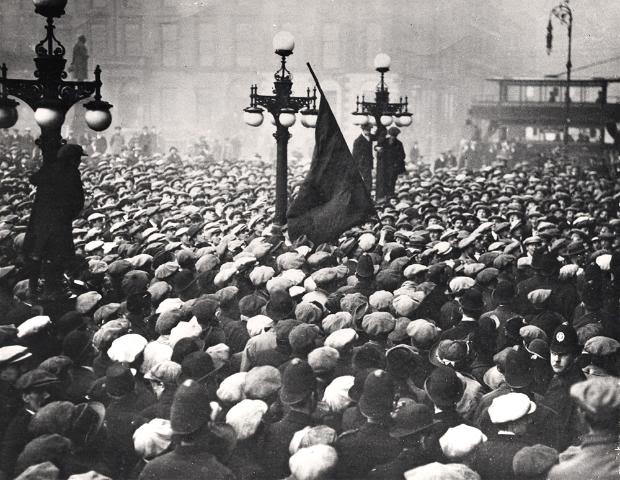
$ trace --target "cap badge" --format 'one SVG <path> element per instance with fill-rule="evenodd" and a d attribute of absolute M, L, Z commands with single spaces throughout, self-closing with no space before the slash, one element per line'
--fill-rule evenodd
<path fill-rule="evenodd" d="M 565 334 L 562 332 L 558 332 L 556 336 L 556 341 L 560 342 L 564 341 L 565 337 Z"/>

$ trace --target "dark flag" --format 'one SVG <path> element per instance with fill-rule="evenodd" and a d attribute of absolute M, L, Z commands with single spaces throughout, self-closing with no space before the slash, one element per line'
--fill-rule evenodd
<path fill-rule="evenodd" d="M 336 120 L 324 95 L 321 97 L 315 133 L 315 144 L 311 166 L 297 197 L 293 199 L 287 213 L 288 230 L 290 239 L 294 240 L 305 235 L 316 244 L 331 242 L 337 239 L 341 233 L 354 226 L 364 222 L 368 218 L 376 214 L 372 201 Z"/>

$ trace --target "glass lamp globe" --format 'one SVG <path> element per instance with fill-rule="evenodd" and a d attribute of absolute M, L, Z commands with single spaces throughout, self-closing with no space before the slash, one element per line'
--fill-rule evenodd
<path fill-rule="evenodd" d="M 318 115 L 318 111 L 310 109 L 306 109 L 300 112 L 302 114 L 301 119 L 302 125 L 308 128 L 315 128 L 317 123 Z"/>
<path fill-rule="evenodd" d="M 353 114 L 353 124 L 356 125 L 365 125 L 369 123 L 369 116 L 364 114 Z"/>
<path fill-rule="evenodd" d="M 36 123 L 42 128 L 59 128 L 63 124 L 64 120 L 64 113 L 60 110 L 48 107 L 40 107 L 35 110 L 34 116 Z"/>
<path fill-rule="evenodd" d="M 380 117 L 380 121 L 382 125 L 386 127 L 392 124 L 393 120 L 393 117 L 390 115 L 383 115 Z"/>
<path fill-rule="evenodd" d="M 386 72 L 389 70 L 391 63 L 391 58 L 386 53 L 380 53 L 375 56 L 374 63 L 374 67 L 376 71 L 382 72 Z"/>
<path fill-rule="evenodd" d="M 102 131 L 107 129 L 111 125 L 112 121 L 112 116 L 109 110 L 87 110 L 85 114 L 85 120 L 89 128 L 95 131 Z"/>
<path fill-rule="evenodd" d="M 264 118 L 262 111 L 260 109 L 249 108 L 244 110 L 243 118 L 245 123 L 250 126 L 256 127 L 260 126 L 263 122 Z"/>
<path fill-rule="evenodd" d="M 13 127 L 16 123 L 18 119 L 18 115 L 17 108 L 18 103 L 10 99 L 0 100 L 0 128 L 9 128 Z"/>
<path fill-rule="evenodd" d="M 395 121 L 396 125 L 402 127 L 410 126 L 412 122 L 412 115 L 410 114 L 402 114 L 396 116 Z"/>
<path fill-rule="evenodd" d="M 62 16 L 68 0 L 32 0 L 35 7 L 35 12 L 43 16 L 58 17 Z"/>
<path fill-rule="evenodd" d="M 273 41 L 273 47 L 275 52 L 279 55 L 289 55 L 293 52 L 295 45 L 294 37 L 290 32 L 286 31 L 280 31 L 274 36 Z"/>
<path fill-rule="evenodd" d="M 287 128 L 292 127 L 295 123 L 296 119 L 295 112 L 292 110 L 286 109 L 282 109 L 279 115 L 279 121 L 282 126 Z"/>

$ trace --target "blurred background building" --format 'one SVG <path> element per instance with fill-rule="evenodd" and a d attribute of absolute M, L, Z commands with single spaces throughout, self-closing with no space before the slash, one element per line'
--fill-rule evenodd
<path fill-rule="evenodd" d="M 558 29 L 554 55 L 547 57 L 544 43 L 549 9 L 557 2 L 548 0 L 454 0 L 439 2 L 432 0 L 313 0 L 78 0 L 69 2 L 66 15 L 58 24 L 57 36 L 70 51 L 79 34 L 87 36 L 91 71 L 97 63 L 102 65 L 105 97 L 113 104 L 114 124 L 129 130 L 155 126 L 169 143 L 181 144 L 202 134 L 209 138 L 240 137 L 246 154 L 270 154 L 274 141 L 258 129 L 251 129 L 242 122 L 242 110 L 248 104 L 249 84 L 258 82 L 259 90 L 268 93 L 279 61 L 272 51 L 271 39 L 278 30 L 288 30 L 296 37 L 296 49 L 289 63 L 294 79 L 294 93 L 301 96 L 312 82 L 304 62 L 311 62 L 348 141 L 358 135 L 350 114 L 355 108 L 355 97 L 363 91 L 370 98 L 379 79 L 371 64 L 376 53 L 385 52 L 392 57 L 392 68 L 386 78 L 393 98 L 408 95 L 414 123 L 401 136 L 406 146 L 417 140 L 422 154 L 428 157 L 455 146 L 462 135 L 471 98 L 489 93 L 485 78 L 496 76 L 537 76 L 564 71 L 564 37 Z M 571 2 L 576 16 L 573 63 L 575 67 L 620 55 L 620 47 L 613 44 L 620 11 L 620 2 L 597 0 Z M 32 0 L 13 0 L 0 2 L 0 57 L 8 64 L 11 76 L 31 76 L 34 38 L 43 37 L 43 21 L 32 12 Z M 312 132 L 295 125 L 289 150 L 308 156 L 313 142 Z M 608 62 L 582 73 L 586 76 L 610 75 L 619 65 Z M 18 127 L 32 121 L 32 113 L 22 109 Z"/>

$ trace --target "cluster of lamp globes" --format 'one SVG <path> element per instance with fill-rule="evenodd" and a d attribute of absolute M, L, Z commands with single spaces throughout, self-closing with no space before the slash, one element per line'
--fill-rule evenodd
<path fill-rule="evenodd" d="M 113 120 L 109 110 L 110 106 L 104 102 L 95 100 L 85 105 L 86 109 L 85 120 L 88 127 L 95 131 L 102 131 L 108 128 Z M 34 113 L 34 119 L 39 126 L 44 129 L 53 129 L 60 128 L 64 122 L 65 118 L 65 112 L 63 107 L 59 104 L 50 103 L 38 106 Z M 15 125 L 18 119 L 17 102 L 5 96 L 0 99 L 0 128 L 10 128 Z M 33 0 L 34 5 L 37 12 L 45 16 L 61 16 L 64 12 L 64 8 L 67 4 L 67 0 Z"/>
<path fill-rule="evenodd" d="M 379 122 L 385 127 L 392 125 L 392 123 L 400 127 L 405 127 L 411 125 L 412 121 L 412 114 L 408 112 L 402 112 L 394 115 L 385 113 L 379 116 Z M 382 73 L 388 72 L 391 64 L 391 58 L 386 53 L 380 53 L 375 56 L 374 63 L 375 70 Z M 362 112 L 353 112 L 353 123 L 356 125 L 365 125 L 369 124 L 376 127 L 377 121 L 374 115 L 370 115 L 362 111 Z"/>
<path fill-rule="evenodd" d="M 288 56 L 293 52 L 295 45 L 295 41 L 293 36 L 290 32 L 282 31 L 276 34 L 273 39 L 273 47 L 276 54 L 284 56 Z M 257 127 L 263 124 L 264 117 L 262 107 L 254 106 L 244 109 L 244 122 L 250 126 Z M 286 128 L 292 127 L 296 122 L 296 110 L 289 108 L 282 108 L 277 114 L 280 125 Z M 305 108 L 298 111 L 301 115 L 301 124 L 308 128 L 315 128 L 317 119 L 317 111 L 309 108 Z M 276 118 L 272 115 L 270 119 L 272 125 L 276 126 Z"/>

